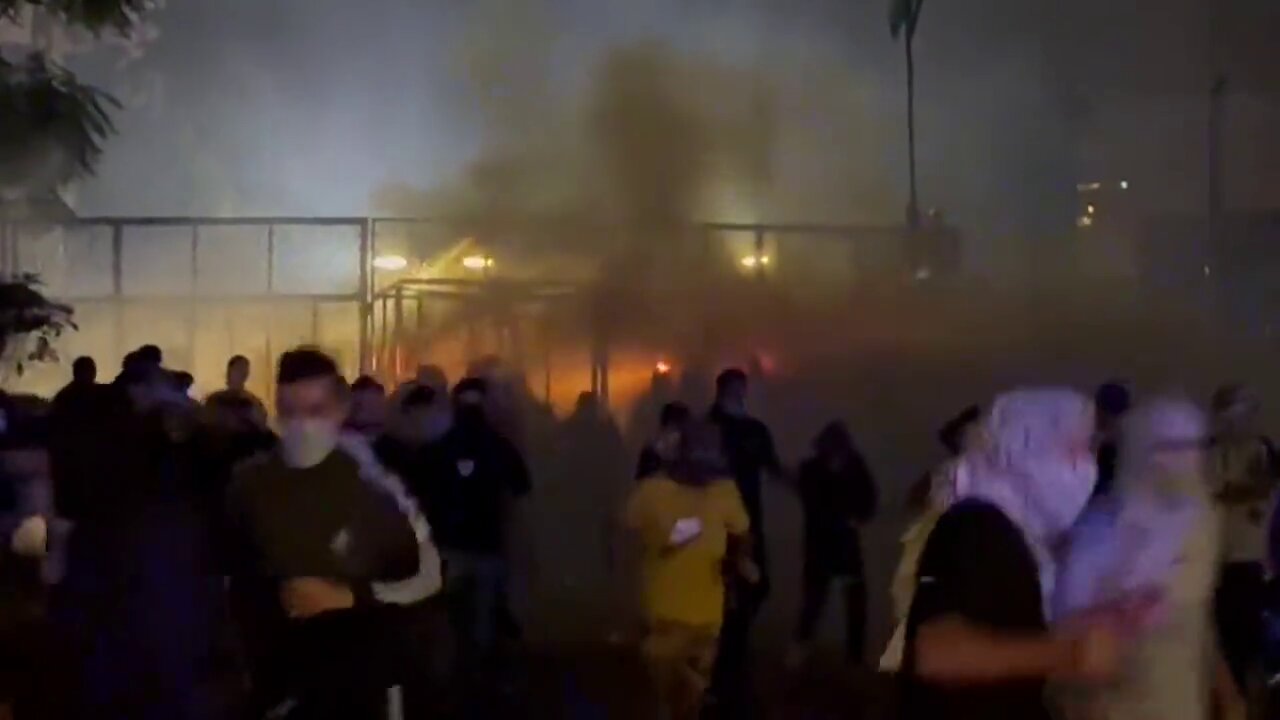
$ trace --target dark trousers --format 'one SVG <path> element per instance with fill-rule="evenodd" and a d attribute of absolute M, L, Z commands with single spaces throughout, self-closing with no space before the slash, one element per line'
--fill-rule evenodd
<path fill-rule="evenodd" d="M 1237 563 L 1227 563 L 1223 569 L 1215 599 L 1215 615 L 1223 656 L 1239 687 L 1247 692 L 1249 679 L 1254 675 L 1260 664 L 1263 638 L 1263 613 L 1266 592 L 1263 566 L 1259 563 Z"/>
<path fill-rule="evenodd" d="M 840 584 L 843 591 L 845 631 L 845 648 L 846 660 L 851 663 L 861 663 L 865 656 L 865 634 L 867 595 L 865 584 L 860 575 L 838 575 L 829 568 L 821 567 L 806 567 L 802 583 L 802 604 L 795 634 L 796 641 L 807 644 L 811 642 L 828 600 L 833 582 Z"/>
<path fill-rule="evenodd" d="M 276 695 L 266 703 L 266 717 L 284 717 L 290 720 L 344 720 L 351 718 L 382 720 L 388 717 L 390 690 L 405 682 L 403 644 L 404 630 L 398 608 L 377 606 L 327 613 L 292 625 L 270 671 L 278 683 Z M 264 709 L 260 705 L 250 711 L 256 714 Z M 259 704 L 268 698 L 258 697 Z"/>
<path fill-rule="evenodd" d="M 770 587 L 763 556 L 757 548 L 757 562 L 762 572 L 761 581 L 754 585 L 738 579 L 728 582 L 726 589 L 726 607 L 710 689 L 711 701 L 707 710 L 717 718 L 745 718 L 751 705 L 750 688 L 750 635 L 753 624 L 768 595 Z"/>

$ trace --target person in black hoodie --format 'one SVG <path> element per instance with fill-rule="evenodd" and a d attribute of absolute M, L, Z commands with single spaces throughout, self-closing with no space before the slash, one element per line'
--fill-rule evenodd
<path fill-rule="evenodd" d="M 340 429 L 347 413 L 347 387 L 331 358 L 312 348 L 286 352 L 279 361 L 277 404 L 281 435 L 277 450 L 238 467 L 227 497 L 231 529 L 231 605 L 246 645 L 252 682 L 252 710 L 260 714 L 286 712 L 289 718 L 376 718 L 385 716 L 390 689 L 397 684 L 397 668 L 389 667 L 396 625 L 374 596 L 373 584 L 409 579 L 419 572 L 419 547 L 413 528 L 392 497 L 362 478 L 359 460 L 338 446 Z"/>
<path fill-rule="evenodd" d="M 708 419 L 720 429 L 730 472 L 737 485 L 750 519 L 752 561 L 759 570 L 759 581 L 752 583 L 735 578 L 728 589 L 726 613 L 722 627 L 708 708 L 725 717 L 737 717 L 743 714 L 750 699 L 749 666 L 749 644 L 751 627 L 770 590 L 770 577 L 766 554 L 762 483 L 765 476 L 783 480 L 785 476 L 771 433 L 765 424 L 749 414 L 747 406 L 748 379 L 746 373 L 735 367 L 720 372 L 715 381 L 716 398 Z"/>
<path fill-rule="evenodd" d="M 508 543 L 518 501 L 529 494 L 531 485 L 526 465 L 516 448 L 490 424 L 485 414 L 486 382 L 478 378 L 466 378 L 454 386 L 454 425 L 443 438 L 428 449 L 430 488 L 428 492 L 428 516 L 445 568 L 445 591 L 449 599 L 453 628 L 460 638 L 461 660 L 467 670 L 479 670 L 493 660 L 508 577 Z"/>
<path fill-rule="evenodd" d="M 840 422 L 832 422 L 822 429 L 814 442 L 814 455 L 800 466 L 797 482 L 804 515 L 804 547 L 802 605 L 789 664 L 798 665 L 805 658 L 833 582 L 843 585 L 845 596 L 845 651 L 847 663 L 856 664 L 864 660 L 867 592 L 864 579 L 860 528 L 872 519 L 876 511 L 878 493 L 869 469 L 845 425 Z"/>

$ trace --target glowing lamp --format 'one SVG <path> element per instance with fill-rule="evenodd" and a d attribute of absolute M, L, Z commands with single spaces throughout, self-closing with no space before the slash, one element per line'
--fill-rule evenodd
<path fill-rule="evenodd" d="M 462 265 L 466 268 L 472 270 L 482 270 L 494 267 L 495 262 L 492 257 L 481 255 L 472 255 L 462 258 Z"/>
<path fill-rule="evenodd" d="M 373 266 L 377 269 L 391 271 L 402 270 L 408 266 L 408 261 L 405 257 L 397 255 L 381 255 L 374 258 L 372 262 Z"/>

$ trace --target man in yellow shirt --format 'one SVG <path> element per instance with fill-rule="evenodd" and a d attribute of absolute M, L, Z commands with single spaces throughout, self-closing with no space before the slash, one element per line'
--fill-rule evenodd
<path fill-rule="evenodd" d="M 683 432 L 678 456 L 669 474 L 654 477 L 636 486 L 627 503 L 623 518 L 625 526 L 638 535 L 643 547 L 642 572 L 642 604 L 648 629 L 641 650 L 652 676 L 659 701 L 668 718 L 696 718 L 710 677 L 724 613 L 726 572 L 737 573 L 752 581 L 759 573 L 749 559 L 749 518 L 736 485 L 726 471 L 719 431 L 707 423 L 692 424 Z"/>

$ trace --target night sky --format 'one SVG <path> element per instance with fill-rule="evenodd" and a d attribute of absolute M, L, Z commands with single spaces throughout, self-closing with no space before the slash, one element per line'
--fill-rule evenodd
<path fill-rule="evenodd" d="M 387 182 L 426 188 L 448 186 L 483 152 L 492 119 L 489 100 L 506 93 L 535 93 L 547 103 L 575 98 L 609 48 L 654 39 L 693 58 L 765 71 L 787 91 L 777 100 L 785 135 L 805 138 L 773 150 L 791 194 L 819 193 L 834 182 L 847 186 L 848 203 L 782 204 L 752 210 L 758 216 L 803 212 L 826 219 L 880 224 L 900 222 L 906 182 L 902 52 L 889 36 L 883 0 L 652 0 L 520 0 L 467 3 L 402 0 L 173 0 L 152 19 L 161 32 L 140 60 L 122 68 L 97 55 L 73 61 L 128 102 L 97 179 L 81 190 L 80 208 L 93 214 L 358 214 L 377 211 L 369 197 Z M 1240 171 L 1265 183 L 1280 171 L 1280 151 L 1264 130 L 1276 112 L 1279 64 L 1266 38 L 1280 36 L 1280 6 L 1266 0 L 1136 2 L 983 0 L 926 3 L 918 41 L 921 185 L 924 200 L 971 229 L 996 233 L 1048 232 L 1070 225 L 1075 181 L 1121 172 L 1137 180 L 1195 174 L 1194 163 L 1170 169 L 1168 155 L 1201 156 L 1198 149 L 1169 153 L 1201 136 L 1211 64 L 1226 67 L 1249 115 Z M 822 169 L 833 160 L 852 168 L 837 174 Z M 1178 192 L 1195 195 L 1197 181 L 1187 180 Z"/>

